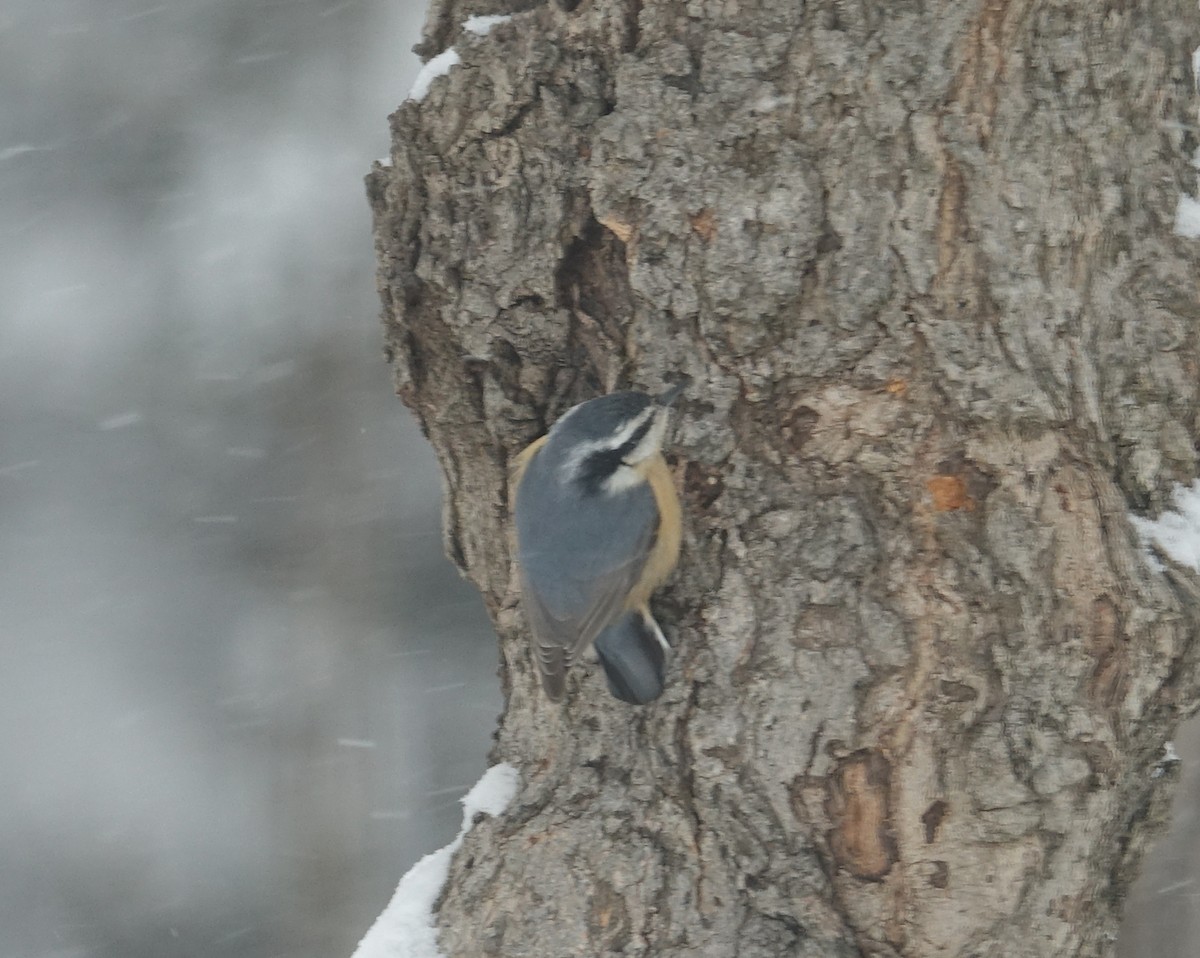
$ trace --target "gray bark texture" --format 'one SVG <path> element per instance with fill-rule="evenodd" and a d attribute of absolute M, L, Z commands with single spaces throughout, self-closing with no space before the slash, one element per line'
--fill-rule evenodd
<path fill-rule="evenodd" d="M 478 824 L 455 859 L 437 919 L 449 957 L 619 955 L 710 958 L 1111 955 L 1124 893 L 1167 804 L 1163 743 L 1197 703 L 1197 584 L 1190 572 L 1150 568 L 1127 516 L 1165 508 L 1172 484 L 1197 476 L 1200 245 L 1171 234 L 1178 196 L 1193 189 L 1197 122 L 1189 56 L 1200 31 L 1194 0 L 811 0 L 586 0 L 529 7 L 481 39 L 460 29 L 468 14 L 512 12 L 504 6 L 434 0 L 422 53 L 455 47 L 463 62 L 393 115 L 393 164 L 370 173 L 385 323 L 400 396 L 422 421 L 446 475 L 448 551 L 483 594 L 499 633 L 506 704 L 493 755 L 522 769 L 522 788 L 506 816 Z M 680 373 L 691 378 L 668 452 L 687 514 L 682 565 L 654 607 L 677 652 L 664 697 L 642 710 L 612 700 L 594 663 L 574 668 L 562 708 L 541 696 L 517 605 L 506 502 L 506 464 L 570 405 L 615 387 L 659 388 Z"/>

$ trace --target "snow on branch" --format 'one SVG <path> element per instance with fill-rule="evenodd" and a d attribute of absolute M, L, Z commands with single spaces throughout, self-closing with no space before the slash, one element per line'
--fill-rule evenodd
<path fill-rule="evenodd" d="M 443 958 L 438 946 L 433 908 L 447 879 L 452 856 L 459 849 L 477 814 L 482 813 L 495 817 L 503 813 L 517 791 L 520 773 L 512 766 L 503 762 L 490 768 L 461 800 L 464 807 L 463 824 L 456 838 L 448 845 L 422 858 L 402 878 L 391 900 L 354 952 L 353 958 Z"/>

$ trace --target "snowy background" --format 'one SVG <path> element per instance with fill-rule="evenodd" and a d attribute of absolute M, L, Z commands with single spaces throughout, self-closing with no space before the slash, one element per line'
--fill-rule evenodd
<path fill-rule="evenodd" d="M 401 0 L 8 0 L 0 5 L 0 958 L 170 958 L 174 956 L 349 956 L 413 860 L 454 838 L 462 819 L 459 798 L 482 774 L 499 701 L 494 640 L 477 597 L 441 556 L 438 478 L 431 454 L 393 390 L 383 357 L 364 173 L 388 148 L 387 116 L 406 95 L 420 65 L 412 52 L 425 5 Z"/>
<path fill-rule="evenodd" d="M 411 863 L 455 838 L 462 816 L 458 798 L 480 777 L 499 700 L 494 642 L 477 598 L 442 558 L 433 458 L 393 393 L 383 360 L 363 173 L 388 150 L 386 117 L 407 94 L 420 65 L 412 54 L 424 3 L 393 0 L 8 0 L 0 8 L 0 958 L 335 958 L 350 955 Z M 1179 834 L 1164 844 L 1138 896 L 1143 922 L 1123 942 L 1124 955 L 1190 956 L 1200 934 L 1195 764 L 1186 764 Z"/>

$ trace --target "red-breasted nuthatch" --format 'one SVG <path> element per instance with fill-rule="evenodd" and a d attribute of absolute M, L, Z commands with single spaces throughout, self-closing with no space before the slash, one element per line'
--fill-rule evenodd
<path fill-rule="evenodd" d="M 681 510 L 671 477 L 660 451 L 670 405 L 682 389 L 680 385 L 654 398 L 642 392 L 619 392 L 580 403 L 563 415 L 545 436 L 532 443 L 514 460 L 510 485 L 513 490 L 522 606 L 531 630 L 532 645 L 544 689 L 551 700 L 562 700 L 567 670 L 593 642 L 614 696 L 640 705 L 661 695 L 669 646 L 648 608 L 649 597 L 675 567 L 681 542 Z"/>

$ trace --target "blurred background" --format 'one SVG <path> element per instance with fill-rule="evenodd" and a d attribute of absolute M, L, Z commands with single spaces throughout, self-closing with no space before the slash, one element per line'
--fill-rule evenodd
<path fill-rule="evenodd" d="M 431 452 L 392 389 L 379 327 L 370 219 L 361 178 L 389 150 L 387 115 L 405 98 L 420 63 L 413 54 L 425 3 L 384 0 L 6 0 L 0 7 L 0 957 L 348 956 L 412 861 L 452 839 L 462 819 L 457 800 L 481 774 L 500 703 L 494 639 L 475 591 L 460 580 L 441 552 L 439 479 Z"/>
<path fill-rule="evenodd" d="M 370 223 L 361 177 L 389 148 L 386 116 L 405 98 L 419 65 L 412 53 L 425 3 L 403 0 L 9 0 L 0 9 L 0 958 L 348 957 L 410 864 L 452 838 L 461 820 L 457 800 L 482 773 L 499 702 L 494 640 L 477 596 L 441 556 L 438 477 L 431 453 L 393 392 L 381 352 Z M 1174 836 L 1162 843 L 1136 893 L 1122 955 L 1193 958 L 1200 937 L 1195 763 L 1185 763 Z M 1200 752 L 1195 726 L 1180 743 L 1185 756 Z"/>

